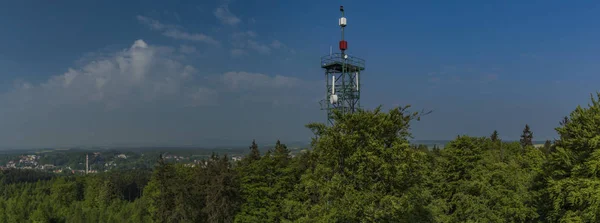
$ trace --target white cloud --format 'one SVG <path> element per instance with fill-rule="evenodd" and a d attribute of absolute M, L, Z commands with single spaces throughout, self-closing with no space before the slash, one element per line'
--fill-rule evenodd
<path fill-rule="evenodd" d="M 236 32 L 232 34 L 232 38 L 235 39 L 242 39 L 251 38 L 255 38 L 259 35 L 254 31 L 250 30 L 251 31 L 241 32 Z"/>
<path fill-rule="evenodd" d="M 234 32 L 231 36 L 231 45 L 233 48 L 231 52 L 232 52 L 232 56 L 240 56 L 244 54 L 246 54 L 246 52 L 248 48 L 248 40 L 249 40 L 257 36 L 256 32 L 252 31 L 247 31 L 243 32 Z"/>
<path fill-rule="evenodd" d="M 224 87 L 219 92 L 222 94 L 234 95 L 237 99 L 236 103 L 242 106 L 248 106 L 255 103 L 262 104 L 268 104 L 274 107 L 282 107 L 297 106 L 300 104 L 310 104 L 314 102 L 310 99 L 322 94 L 319 90 L 322 86 L 322 82 L 305 81 L 297 78 L 278 75 L 272 76 L 258 73 L 242 72 L 227 72 L 220 76 L 217 81 Z M 316 102 L 314 105 L 317 106 Z"/>
<path fill-rule="evenodd" d="M 136 17 L 138 21 L 146 25 L 152 29 L 154 30 L 161 31 L 165 29 L 168 29 L 175 28 L 177 27 L 166 25 L 165 25 L 156 20 L 152 19 L 139 15 L 136 16 Z"/>
<path fill-rule="evenodd" d="M 253 31 L 246 31 L 244 32 L 236 32 L 231 35 L 231 45 L 235 50 L 235 54 L 232 50 L 232 56 L 240 56 L 249 50 L 255 51 L 261 54 L 265 54 L 266 55 L 270 54 L 274 50 L 285 50 L 293 54 L 295 54 L 294 50 L 288 47 L 279 40 L 274 40 L 269 44 L 264 44 L 256 40 L 256 37 L 259 35 Z"/>
<path fill-rule="evenodd" d="M 219 45 L 219 42 L 211 37 L 200 33 L 191 33 L 183 32 L 179 30 L 168 30 L 164 32 L 163 31 L 163 35 L 177 39 L 203 42 L 215 45 Z"/>
<path fill-rule="evenodd" d="M 215 105 L 218 101 L 218 94 L 216 90 L 204 87 L 199 87 L 196 91 L 189 95 L 190 99 L 191 99 L 187 106 L 195 107 L 199 106 L 208 105 Z"/>
<path fill-rule="evenodd" d="M 192 54 L 196 52 L 196 48 L 194 46 L 184 45 L 180 45 L 179 51 L 184 54 Z"/>
<path fill-rule="evenodd" d="M 197 79 L 202 77 L 194 66 L 185 64 L 176 58 L 180 58 L 173 49 L 168 47 L 151 46 L 142 40 L 136 40 L 129 49 L 115 53 L 110 56 L 99 56 L 100 59 L 91 61 L 79 68 L 71 68 L 63 74 L 54 76 L 37 87 L 22 81 L 15 85 L 22 89 L 43 91 L 47 96 L 71 95 L 84 103 L 97 102 L 116 104 L 126 104 L 121 100 L 133 101 L 161 99 L 169 98 L 178 100 L 193 94 L 195 99 L 199 98 L 198 94 L 204 92 L 212 95 L 217 94 L 218 89 L 240 90 L 257 89 L 266 90 L 284 88 L 305 87 L 311 83 L 295 78 L 278 75 L 270 76 L 264 74 L 243 72 L 228 72 L 217 76 L 203 75 L 205 79 Z M 180 52 L 189 51 L 188 46 L 180 46 Z M 206 81 L 216 77 L 218 81 Z M 66 98 L 56 98 L 60 100 L 71 100 Z"/>
<path fill-rule="evenodd" d="M 48 81 L 33 90 L 48 97 L 55 97 L 52 101 L 62 101 L 66 104 L 95 103 L 103 105 L 107 108 L 115 108 L 133 101 L 149 101 L 166 97 L 176 98 L 180 95 L 185 94 L 189 91 L 185 86 L 185 80 L 198 71 L 192 66 L 183 64 L 175 59 L 172 49 L 149 46 L 144 40 L 138 40 L 128 49 L 114 54 L 110 57 L 92 61 L 78 69 L 71 68 L 64 74 L 51 77 Z"/>
<path fill-rule="evenodd" d="M 237 25 L 237 24 L 242 21 L 239 18 L 229 11 L 229 9 L 227 5 L 223 5 L 214 10 L 214 14 L 223 24 L 232 25 Z"/>
<path fill-rule="evenodd" d="M 289 47 L 278 40 L 273 40 L 270 45 L 270 47 L 274 49 L 285 50 L 292 54 L 294 54 L 296 53 L 295 50 Z"/>
<path fill-rule="evenodd" d="M 256 32 L 252 31 L 248 31 L 246 32 L 249 36 L 254 38 L 258 36 L 258 34 Z"/>
<path fill-rule="evenodd" d="M 220 75 L 209 75 L 201 73 L 202 69 L 186 63 L 181 58 L 182 51 L 169 47 L 156 46 L 138 39 L 129 48 L 103 55 L 96 55 L 96 59 L 90 57 L 81 66 L 70 68 L 64 73 L 50 77 L 40 84 L 32 84 L 23 80 L 15 81 L 12 90 L 0 95 L 0 139 L 3 145 L 9 144 L 50 146 L 60 144 L 130 142 L 155 142 L 155 140 L 195 140 L 202 133 L 204 137 L 211 136 L 223 136 L 234 130 L 226 129 L 219 125 L 236 126 L 241 122 L 229 118 L 238 115 L 242 104 L 245 110 L 249 109 L 258 114 L 266 114 L 276 107 L 283 108 L 306 101 L 320 94 L 318 90 L 321 84 L 279 75 L 271 76 L 263 74 L 243 72 L 227 72 Z M 195 132 L 194 127 L 206 126 L 202 132 Z"/>
<path fill-rule="evenodd" d="M 266 45 L 259 43 L 253 40 L 248 40 L 247 43 L 248 48 L 249 48 L 258 52 L 262 54 L 269 54 L 271 51 L 270 47 Z"/>
<path fill-rule="evenodd" d="M 231 55 L 235 57 L 241 56 L 247 54 L 243 49 L 232 49 L 231 51 Z"/>
<path fill-rule="evenodd" d="M 281 41 L 275 40 L 269 45 L 273 48 L 276 49 L 278 49 L 284 46 L 283 43 L 279 42 Z"/>
<path fill-rule="evenodd" d="M 202 42 L 213 45 L 220 45 L 219 41 L 218 41 L 211 37 L 207 35 L 200 33 L 191 33 L 180 30 L 183 29 L 179 26 L 163 24 L 156 20 L 146 17 L 138 15 L 137 18 L 140 23 L 144 24 L 153 30 L 162 32 L 162 35 L 176 39 Z"/>
<path fill-rule="evenodd" d="M 221 80 L 225 86 L 226 86 L 230 89 L 236 90 L 265 89 L 273 89 L 288 88 L 305 87 L 311 84 L 311 82 L 306 82 L 297 78 L 289 77 L 278 75 L 272 77 L 267 75 L 258 73 L 240 72 L 227 72 L 221 76 Z"/>

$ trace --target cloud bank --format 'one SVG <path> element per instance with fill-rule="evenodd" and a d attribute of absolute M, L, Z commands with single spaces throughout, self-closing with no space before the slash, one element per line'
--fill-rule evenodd
<path fill-rule="evenodd" d="M 218 45 L 221 43 L 212 37 L 201 33 L 191 33 L 183 31 L 181 27 L 175 25 L 165 24 L 153 19 L 139 15 L 136 17 L 139 22 L 147 26 L 151 29 L 156 31 L 160 31 L 163 35 L 174 39 L 192 41 L 201 42 L 213 45 Z"/>
<path fill-rule="evenodd" d="M 237 16 L 230 12 L 228 5 L 223 5 L 215 9 L 214 14 L 221 22 L 221 23 L 229 25 L 236 25 L 242 21 L 237 17 Z"/>
<path fill-rule="evenodd" d="M 276 113 L 288 112 L 292 115 L 300 115 L 306 110 L 304 104 L 313 104 L 312 99 L 319 95 L 319 83 L 305 81 L 292 77 L 235 71 L 218 74 L 204 74 L 201 69 L 181 61 L 182 55 L 195 52 L 195 48 L 184 46 L 177 48 L 150 45 L 143 40 L 137 40 L 129 48 L 106 55 L 96 55 L 80 67 L 70 68 L 65 73 L 53 76 L 41 83 L 36 84 L 21 80 L 16 81 L 12 90 L 0 95 L 0 137 L 3 146 L 18 145 L 24 146 L 97 145 L 117 143 L 172 144 L 197 144 L 208 138 L 268 138 L 281 132 L 275 126 L 278 117 L 283 118 L 287 116 Z M 160 30 L 167 29 L 160 23 L 148 23 Z M 307 121 L 305 116 L 299 119 L 298 130 Z M 255 135 L 248 134 L 261 125 L 261 131 L 254 131 Z M 298 134 L 297 130 L 289 134 Z"/>

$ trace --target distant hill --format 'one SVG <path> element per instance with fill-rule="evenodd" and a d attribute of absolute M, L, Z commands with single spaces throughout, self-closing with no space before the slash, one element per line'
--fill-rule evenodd
<path fill-rule="evenodd" d="M 215 139 L 206 139 L 199 143 L 193 145 L 169 144 L 161 144 L 147 145 L 139 143 L 119 143 L 96 146 L 81 146 L 47 147 L 30 148 L 24 147 L 5 147 L 0 149 L 0 153 L 29 153 L 45 151 L 60 150 L 102 150 L 113 149 L 130 151 L 153 150 L 187 150 L 191 149 L 194 150 L 198 149 L 205 150 L 233 150 L 237 152 L 241 151 L 244 152 L 248 149 L 252 142 L 252 140 L 237 140 Z M 442 148 L 452 140 L 410 140 L 410 143 L 417 145 L 421 144 L 430 147 L 436 146 Z M 310 140 L 304 141 L 286 141 L 282 140 L 281 142 L 287 145 L 288 148 L 293 149 L 302 149 L 310 147 Z M 257 143 L 261 152 L 274 148 L 276 140 L 271 140 L 267 142 L 257 140 Z M 546 141 L 533 141 L 533 145 L 543 145 Z M 503 140 L 506 142 L 514 142 L 519 140 Z"/>
<path fill-rule="evenodd" d="M 419 145 L 420 144 L 425 145 L 429 147 L 433 147 L 435 144 L 438 148 L 442 148 L 452 140 L 410 140 L 411 144 Z M 544 141 L 533 141 L 533 144 L 536 145 L 542 145 L 546 142 Z M 502 140 L 505 142 L 518 142 L 518 140 Z"/>

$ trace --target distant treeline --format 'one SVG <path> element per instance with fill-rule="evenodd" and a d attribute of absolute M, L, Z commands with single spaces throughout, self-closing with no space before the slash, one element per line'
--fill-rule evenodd
<path fill-rule="evenodd" d="M 212 154 L 235 156 L 242 156 L 247 153 L 247 146 L 243 147 L 223 147 L 211 148 L 189 147 L 126 147 L 105 149 L 107 148 L 83 149 L 79 148 L 65 149 L 21 150 L 23 149 L 11 150 L 4 150 L 0 151 L 0 165 L 5 165 L 9 161 L 18 161 L 20 156 L 25 155 L 36 155 L 40 157 L 39 162 L 41 165 L 46 164 L 50 164 L 58 166 L 69 166 L 73 168 L 77 167 L 81 168 L 85 159 L 86 154 L 90 155 L 90 164 L 93 165 L 97 163 L 102 165 L 106 162 L 111 161 L 119 154 L 123 154 L 134 159 L 151 159 L 151 164 L 146 166 L 152 168 L 155 163 L 158 156 L 162 154 L 180 156 L 191 158 L 210 158 Z M 292 153 L 297 153 L 304 149 L 308 149 L 309 145 L 295 147 Z M 270 149 L 274 149 L 275 145 L 272 145 L 261 148 L 261 152 L 266 152 Z M 96 160 L 95 153 L 99 154 L 101 158 Z M 140 157 L 141 153 L 146 157 Z M 127 165 L 127 161 L 122 163 Z M 147 163 L 145 160 L 141 163 Z"/>
<path fill-rule="evenodd" d="M 600 222 L 600 124 L 600 102 L 594 97 L 588 108 L 579 107 L 557 124 L 558 139 L 554 142 L 546 141 L 543 147 L 533 148 L 533 131 L 526 124 L 519 142 L 504 142 L 496 130 L 487 137 L 458 136 L 442 149 L 411 145 L 409 127 L 414 120 L 421 118 L 421 113 L 409 113 L 406 106 L 384 112 L 379 109 L 344 115 L 336 114 L 334 127 L 316 123 L 307 125 L 315 134 L 311 150 L 303 152 L 292 158 L 286 145 L 277 142 L 276 147 L 262 154 L 254 141 L 242 160 L 234 163 L 226 156 L 213 155 L 208 159 L 193 166 L 166 162 L 159 156 L 152 170 L 124 170 L 85 176 L 57 176 L 10 170 L 2 172 L 0 190 L 0 222 Z"/>

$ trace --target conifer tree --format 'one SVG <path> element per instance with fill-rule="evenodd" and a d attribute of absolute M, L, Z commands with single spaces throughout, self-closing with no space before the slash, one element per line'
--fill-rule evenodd
<path fill-rule="evenodd" d="M 206 196 L 206 206 L 201 210 L 207 218 L 205 222 L 233 222 L 234 217 L 239 208 L 240 197 L 239 192 L 239 182 L 237 177 L 232 169 L 227 154 L 220 158 L 217 154 L 211 158 L 208 166 L 205 170 L 210 177 L 210 181 L 205 186 L 207 191 Z"/>
<path fill-rule="evenodd" d="M 532 140 L 533 138 L 533 133 L 530 129 L 529 125 L 527 123 L 523 131 L 523 133 L 521 136 L 520 142 L 523 148 L 524 147 L 529 146 L 533 146 Z"/>
<path fill-rule="evenodd" d="M 570 134 L 567 132 L 562 135 L 561 135 L 560 139 L 556 140 L 555 144 L 558 145 L 559 145 L 563 142 L 562 141 L 567 139 L 570 138 Z M 570 120 L 568 116 L 566 116 L 559 122 L 559 126 L 562 127 L 566 127 L 570 122 Z"/>
<path fill-rule="evenodd" d="M 288 202 L 296 209 L 288 208 L 286 216 L 296 215 L 299 219 L 285 219 L 294 222 L 429 222 L 433 221 L 426 214 L 420 215 L 420 211 L 425 212 L 425 204 L 429 194 L 420 187 L 425 181 L 427 157 L 425 153 L 411 148 L 409 140 L 411 136 L 409 131 L 411 121 L 419 119 L 420 113 L 408 113 L 408 106 L 390 110 L 389 113 L 382 112 L 380 107 L 371 111 L 360 110 L 351 114 L 342 114 L 336 111 L 334 116 L 336 123 L 331 127 L 320 124 L 306 125 L 314 131 L 322 133 L 313 142 L 313 155 L 318 162 L 303 174 L 301 183 L 295 186 L 306 194 Z M 404 165 L 393 165 L 400 162 Z M 302 212 L 297 214 L 292 212 Z"/>
<path fill-rule="evenodd" d="M 249 147 L 250 151 L 249 158 L 251 160 L 259 160 L 260 158 L 260 153 L 258 149 L 258 147 L 254 139 L 252 143 L 253 144 Z"/>
<path fill-rule="evenodd" d="M 277 222 L 278 210 L 276 201 L 277 191 L 276 182 L 280 165 L 277 161 L 287 159 L 288 154 L 284 145 L 278 142 L 274 151 L 269 150 L 261 157 L 258 153 L 258 149 L 255 142 L 252 143 L 249 162 L 240 166 L 238 170 L 240 177 L 240 193 L 243 203 L 241 204 L 239 213 L 235 217 L 234 222 Z"/>
<path fill-rule="evenodd" d="M 493 142 L 497 142 L 500 141 L 498 132 L 496 131 L 498 130 L 494 130 L 494 131 L 490 137 Z"/>
<path fill-rule="evenodd" d="M 279 140 L 277 140 L 274 152 L 274 155 L 278 162 L 283 162 L 281 161 L 287 162 L 287 159 L 289 159 L 289 155 L 290 151 L 288 150 L 286 145 L 281 143 Z"/>
<path fill-rule="evenodd" d="M 167 222 L 171 214 L 171 210 L 175 205 L 172 192 L 172 182 L 175 177 L 174 171 L 172 165 L 166 162 L 165 161 L 161 153 L 156 166 L 152 175 L 152 179 L 147 187 L 146 195 L 149 201 L 149 205 L 148 210 L 152 218 L 157 222 Z"/>
<path fill-rule="evenodd" d="M 566 126 L 570 121 L 571 120 L 567 117 L 569 116 L 564 116 L 563 121 L 562 119 L 559 123 L 560 126 Z"/>
<path fill-rule="evenodd" d="M 548 205 L 542 206 L 541 214 L 547 222 L 600 222 L 600 216 L 598 206 L 600 199 L 598 188 L 600 184 L 600 151 L 597 140 L 600 136 L 600 124 L 600 93 L 597 93 L 597 97 L 592 99 L 589 107 L 585 108 L 578 106 L 570 115 L 570 119 L 564 119 L 556 130 L 560 137 L 549 156 L 546 169 L 545 193 L 543 197 L 548 200 L 539 203 Z"/>
<path fill-rule="evenodd" d="M 543 150 L 544 154 L 548 155 L 551 151 L 551 149 L 552 145 L 550 140 L 546 140 L 544 145 Z"/>
<path fill-rule="evenodd" d="M 497 130 L 494 130 L 490 137 L 491 141 L 495 143 L 500 142 L 502 141 L 499 136 L 499 134 Z M 504 154 L 504 148 L 501 142 L 499 145 L 500 152 L 500 156 L 501 160 L 504 160 L 505 155 Z"/>

